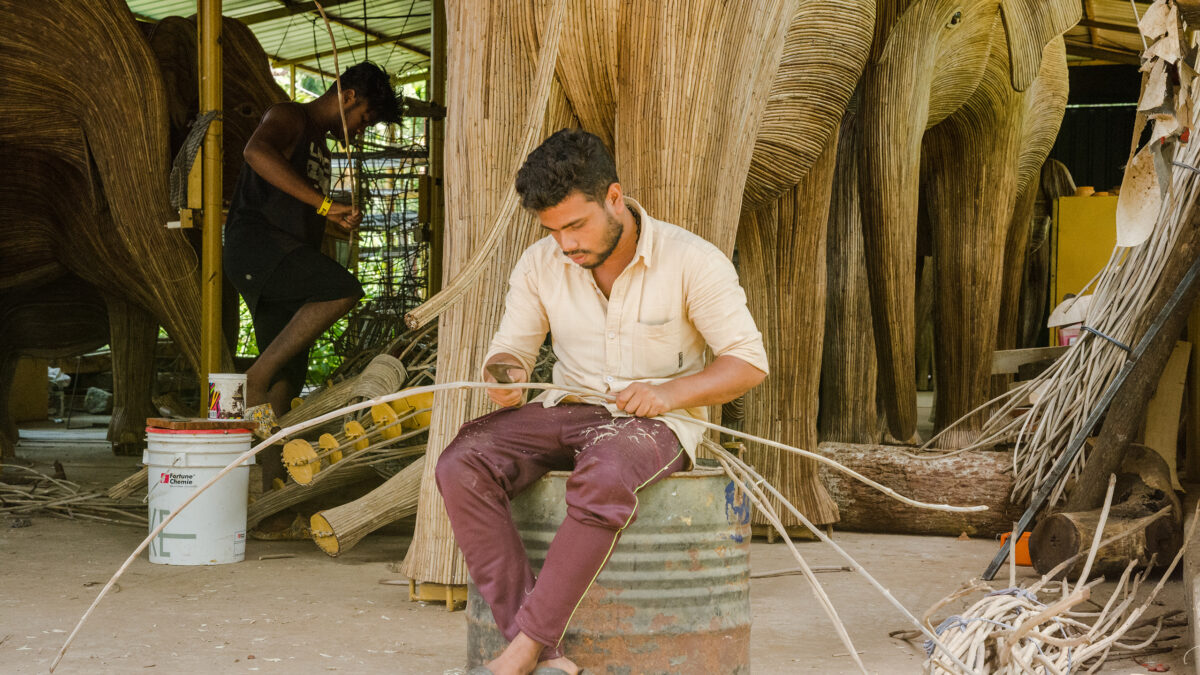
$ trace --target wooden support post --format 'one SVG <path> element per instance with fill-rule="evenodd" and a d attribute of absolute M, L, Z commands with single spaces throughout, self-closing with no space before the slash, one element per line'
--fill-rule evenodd
<path fill-rule="evenodd" d="M 207 386 L 209 373 L 221 371 L 223 340 L 221 307 L 223 273 L 222 264 L 223 194 L 222 169 L 223 158 L 222 139 L 222 121 L 219 113 L 209 126 L 203 144 L 202 256 L 201 293 L 201 352 L 199 377 L 201 402 L 206 408 L 208 395 Z M 222 0 L 200 0 L 198 15 L 198 31 L 200 87 L 200 113 L 222 109 L 221 13 Z"/>
<path fill-rule="evenodd" d="M 429 251 L 428 298 L 441 290 L 443 282 L 444 239 L 445 215 L 443 180 L 444 176 L 445 132 L 445 119 L 436 119 L 432 117 L 427 120 L 429 131 L 428 147 L 430 152 L 428 170 L 430 178 L 429 205 L 430 218 L 429 223 L 431 234 Z M 430 102 L 445 106 L 447 62 L 446 42 L 447 38 L 445 0 L 435 0 L 432 4 L 433 19 L 432 28 L 432 44 L 427 93 Z"/>

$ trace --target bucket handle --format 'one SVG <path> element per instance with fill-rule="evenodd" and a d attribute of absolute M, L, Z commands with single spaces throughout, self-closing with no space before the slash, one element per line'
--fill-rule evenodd
<path fill-rule="evenodd" d="M 163 483 L 159 482 L 154 483 L 154 487 L 148 490 L 146 495 L 141 502 L 147 505 L 155 490 L 159 489 L 159 486 Z M 182 457 L 177 456 L 170 466 L 169 468 L 173 468 L 181 461 Z"/>

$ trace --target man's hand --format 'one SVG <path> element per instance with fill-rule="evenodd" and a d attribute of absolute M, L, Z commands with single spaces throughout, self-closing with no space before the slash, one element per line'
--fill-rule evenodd
<path fill-rule="evenodd" d="M 349 231 L 361 224 L 363 216 L 360 210 L 350 205 L 343 204 L 334 202 L 330 207 L 329 211 L 326 216 L 328 220 L 332 221 L 344 230 Z"/>
<path fill-rule="evenodd" d="M 621 410 L 639 417 L 654 417 L 670 411 L 676 408 L 667 389 L 660 385 L 655 385 L 642 382 L 634 382 L 616 395 L 616 404 Z"/>
<path fill-rule="evenodd" d="M 503 407 L 519 406 L 523 399 L 523 390 L 517 389 L 486 389 L 488 396 L 496 404 Z M 489 366 L 493 364 L 507 368 L 507 373 L 510 380 L 515 383 L 528 381 L 528 376 L 522 366 L 505 362 L 490 362 Z M 485 382 L 497 382 L 495 377 L 485 368 L 484 378 Z"/>

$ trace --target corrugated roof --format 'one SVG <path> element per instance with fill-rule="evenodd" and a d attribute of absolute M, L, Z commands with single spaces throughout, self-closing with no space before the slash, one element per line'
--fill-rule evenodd
<path fill-rule="evenodd" d="M 403 80 L 425 79 L 431 46 L 431 0 L 329 0 L 322 4 L 331 22 L 341 69 L 368 58 Z M 313 3 L 293 0 L 224 0 L 221 11 L 225 16 L 237 18 L 248 25 L 276 66 L 295 66 L 299 70 L 332 77 L 334 70 L 331 47 L 326 27 Z M 196 13 L 196 0 L 128 0 L 129 7 L 139 19 L 154 21 L 169 16 L 189 16 Z"/>
<path fill-rule="evenodd" d="M 1140 64 L 1140 53 L 1144 47 L 1137 29 L 1134 4 L 1128 0 L 1082 0 L 1083 18 L 1079 24 L 1065 34 L 1068 55 L 1073 63 L 1102 62 Z M 1141 17 L 1151 5 L 1146 2 L 1136 2 L 1136 16 Z"/>

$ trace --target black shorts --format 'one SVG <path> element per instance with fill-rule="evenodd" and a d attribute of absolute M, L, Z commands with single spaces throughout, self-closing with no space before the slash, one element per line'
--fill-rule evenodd
<path fill-rule="evenodd" d="M 304 304 L 348 298 L 360 299 L 363 295 L 362 285 L 352 274 L 338 263 L 314 248 L 304 245 L 288 253 L 255 289 L 258 293 L 257 301 L 253 304 L 246 298 L 254 323 L 256 340 L 260 353 L 268 347 Z M 287 363 L 277 377 L 286 378 L 293 395 L 298 395 L 306 380 L 309 353 L 306 348 Z"/>

